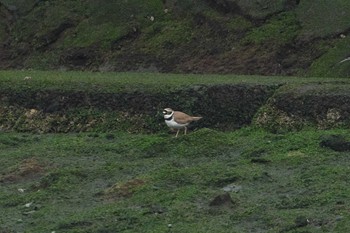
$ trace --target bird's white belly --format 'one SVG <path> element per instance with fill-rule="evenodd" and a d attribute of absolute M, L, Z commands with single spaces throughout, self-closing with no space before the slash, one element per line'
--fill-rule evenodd
<path fill-rule="evenodd" d="M 174 121 L 174 119 L 170 119 L 172 120 L 165 120 L 166 123 L 168 127 L 178 129 L 186 127 L 188 124 L 189 123 L 184 124 L 180 124 Z"/>

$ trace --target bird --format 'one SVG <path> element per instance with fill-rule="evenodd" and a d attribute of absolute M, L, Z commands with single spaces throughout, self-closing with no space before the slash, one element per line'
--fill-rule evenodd
<path fill-rule="evenodd" d="M 187 127 L 191 122 L 200 120 L 203 117 L 199 117 L 191 116 L 185 113 L 179 111 L 175 111 L 170 108 L 165 108 L 163 111 L 165 122 L 169 128 L 178 130 L 175 137 L 177 137 L 181 128 L 182 130 L 184 127 L 184 133 L 186 136 L 187 132 Z"/>

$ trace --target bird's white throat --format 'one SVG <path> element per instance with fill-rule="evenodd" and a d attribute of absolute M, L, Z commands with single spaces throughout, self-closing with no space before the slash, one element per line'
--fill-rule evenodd
<path fill-rule="evenodd" d="M 174 112 L 169 113 L 171 114 L 165 114 L 164 117 L 165 121 L 169 121 L 173 119 Z"/>

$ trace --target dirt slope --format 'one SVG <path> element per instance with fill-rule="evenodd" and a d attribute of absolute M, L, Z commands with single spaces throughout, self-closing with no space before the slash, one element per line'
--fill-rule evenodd
<path fill-rule="evenodd" d="M 151 71 L 183 73 L 224 73 L 278 75 L 305 75 L 348 77 L 350 70 L 350 62 L 338 63 L 350 55 L 349 38 L 350 2 L 343 0 L 326 1 L 320 0 L 272 0 L 254 1 L 232 0 L 152 0 L 141 3 L 135 0 L 125 1 L 94 1 L 90 0 L 76 1 L 27 1 L 17 0 L 13 1 L 1 0 L 0 5 L 0 68 L 64 69 L 106 71 Z"/>

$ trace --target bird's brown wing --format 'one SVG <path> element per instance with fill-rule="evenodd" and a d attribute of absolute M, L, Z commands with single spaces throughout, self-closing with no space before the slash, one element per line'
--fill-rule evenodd
<path fill-rule="evenodd" d="M 201 117 L 192 117 L 192 121 L 197 121 L 203 118 Z"/>
<path fill-rule="evenodd" d="M 190 123 L 192 121 L 192 117 L 182 112 L 176 111 L 174 113 L 174 120 L 178 123 L 183 124 Z"/>

